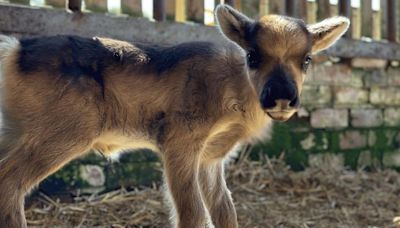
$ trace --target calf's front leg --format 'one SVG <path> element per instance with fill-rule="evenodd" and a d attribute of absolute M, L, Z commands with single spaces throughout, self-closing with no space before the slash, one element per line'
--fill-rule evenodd
<path fill-rule="evenodd" d="M 183 228 L 203 228 L 207 225 L 206 210 L 203 202 L 198 179 L 199 157 L 198 149 L 195 146 L 187 145 L 182 145 L 182 139 L 180 142 L 175 145 L 170 145 L 164 150 L 163 159 L 167 186 L 171 197 L 175 212 L 175 221 L 173 221 L 176 227 Z M 188 142 L 187 144 L 191 142 L 183 140 L 183 142 Z"/>
<path fill-rule="evenodd" d="M 202 164 L 200 167 L 199 177 L 201 189 L 209 212 L 213 223 L 216 228 L 236 228 L 238 227 L 236 211 L 232 200 L 230 191 L 228 189 L 225 181 L 224 172 L 224 166 L 223 161 L 219 161 L 212 164 Z"/>

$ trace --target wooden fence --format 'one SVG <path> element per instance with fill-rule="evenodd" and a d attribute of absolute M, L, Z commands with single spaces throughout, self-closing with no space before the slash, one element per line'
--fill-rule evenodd
<path fill-rule="evenodd" d="M 166 43 L 175 43 L 190 40 L 219 40 L 219 36 L 211 26 L 193 26 L 189 24 L 196 23 L 210 25 L 214 24 L 213 9 L 223 0 L 68 0 L 0 0 L 0 31 L 5 33 L 33 35 L 74 34 L 86 36 L 103 35 L 133 41 L 140 41 Z M 390 63 L 398 65 L 400 58 L 399 28 L 400 18 L 400 0 L 267 0 L 225 0 L 225 4 L 229 4 L 254 18 L 271 13 L 288 15 L 301 18 L 310 23 L 338 14 L 347 15 L 352 21 L 352 29 L 347 33 L 345 38 L 340 40 L 337 45 L 325 51 L 325 54 L 343 58 L 373 58 L 394 61 Z M 161 26 L 148 20 L 142 20 L 143 17 L 158 21 L 176 21 L 184 23 L 165 23 Z M 69 9 L 68 11 L 52 10 L 51 8 Z M 116 16 L 108 16 L 108 14 L 119 14 Z M 30 5 L 36 7 L 26 7 L 22 5 Z M 101 13 L 89 13 L 92 11 Z"/>
<path fill-rule="evenodd" d="M 7 0 L 12 3 L 27 4 L 42 2 L 46 5 L 59 8 L 66 7 L 73 11 L 83 11 L 108 12 L 109 5 L 114 5 L 120 8 L 115 10 L 118 13 L 139 17 L 144 16 L 150 17 L 157 21 L 172 20 L 179 22 L 193 22 L 211 25 L 214 23 L 213 10 L 216 4 L 225 3 L 230 5 L 256 18 L 268 14 L 281 14 L 301 18 L 310 23 L 335 15 L 343 15 L 348 17 L 352 20 L 351 28 L 346 35 L 347 38 L 359 39 L 362 37 L 367 37 L 377 40 L 387 40 L 391 42 L 396 42 L 400 41 L 399 25 L 400 19 L 399 11 L 400 7 L 400 3 L 396 0 L 224 0 L 133 0 L 24 0 Z M 144 5 L 148 5 L 152 8 L 148 14 L 144 14 L 145 10 L 149 11 L 148 7 L 145 9 Z"/>

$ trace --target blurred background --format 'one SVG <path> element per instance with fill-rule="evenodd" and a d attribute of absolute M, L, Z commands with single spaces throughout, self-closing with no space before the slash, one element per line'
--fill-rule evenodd
<path fill-rule="evenodd" d="M 274 221 L 272 226 L 293 227 L 306 227 L 324 224 L 328 227 L 354 227 L 377 226 L 396 227 L 400 214 L 400 115 L 400 2 L 393 0 L 199 0 L 0 0 L 0 33 L 23 37 L 62 34 L 72 34 L 84 36 L 103 36 L 132 41 L 172 44 L 186 41 L 205 40 L 221 43 L 226 42 L 216 30 L 213 10 L 218 3 L 229 4 L 255 20 L 266 14 L 280 14 L 300 18 L 311 24 L 331 16 L 344 15 L 351 19 L 351 28 L 335 46 L 314 57 L 303 90 L 302 107 L 295 117 L 285 123 L 274 123 L 269 139 L 254 145 L 245 146 L 235 159 L 227 175 L 240 206 L 253 201 L 247 197 L 253 196 L 254 203 L 240 210 L 240 221 L 243 227 L 266 227 L 267 221 Z M 137 216 L 124 217 L 121 213 L 113 217 L 125 218 L 114 223 L 121 226 L 147 226 L 164 227 L 166 220 L 166 208 L 154 202 L 161 201 L 160 186 L 162 179 L 161 165 L 157 156 L 148 151 L 123 154 L 116 163 L 93 153 L 84 158 L 74 161 L 40 184 L 28 203 L 32 206 L 28 214 L 32 226 L 45 226 L 45 224 L 94 225 L 109 215 L 110 211 L 119 211 L 121 206 L 115 206 L 116 197 L 122 195 L 121 201 L 130 202 L 129 213 Z M 259 199 L 277 203 L 261 209 L 262 214 L 252 213 Z M 98 205 L 107 202 L 104 211 L 93 211 L 87 202 Z M 279 208 L 280 202 L 292 202 L 292 207 Z M 144 208 L 138 207 L 130 208 L 139 200 Z M 68 203 L 77 203 L 75 212 Z M 156 201 L 145 201 L 154 196 Z M 293 215 L 292 220 L 282 215 Z M 49 224 L 48 216 L 54 218 Z M 107 197 L 113 198 L 112 202 L 107 201 Z"/>

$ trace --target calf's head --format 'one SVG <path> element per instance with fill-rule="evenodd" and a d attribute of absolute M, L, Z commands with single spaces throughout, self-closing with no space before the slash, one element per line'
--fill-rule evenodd
<path fill-rule="evenodd" d="M 216 16 L 220 30 L 226 37 L 244 49 L 247 59 L 247 64 L 252 83 L 259 97 L 261 107 L 271 118 L 280 121 L 284 121 L 288 119 L 296 112 L 300 102 L 299 98 L 307 69 L 312 60 L 311 55 L 328 48 L 338 40 L 349 27 L 349 20 L 344 17 L 334 17 L 315 24 L 307 25 L 301 20 L 284 16 L 272 15 L 265 16 L 256 21 L 249 18 L 232 8 L 226 5 L 221 5 L 216 8 Z"/>

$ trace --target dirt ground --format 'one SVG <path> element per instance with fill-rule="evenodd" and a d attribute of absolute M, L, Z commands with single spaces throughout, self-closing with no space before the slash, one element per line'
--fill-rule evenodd
<path fill-rule="evenodd" d="M 385 170 L 369 172 L 361 171 L 350 171 L 334 165 L 328 160 L 305 170 L 301 172 L 294 172 L 289 170 L 280 159 L 259 162 L 251 161 L 244 157 L 235 164 L 229 166 L 227 172 L 229 186 L 232 191 L 237 210 L 240 227 L 345 227 L 400 227 L 400 173 L 393 170 Z M 93 195 L 89 197 L 76 197 L 75 202 L 67 203 L 41 194 L 26 210 L 29 227 L 168 227 L 168 211 L 163 199 L 163 193 L 157 185 L 152 188 L 146 188 L 132 191 L 120 190 L 100 195 Z"/>

